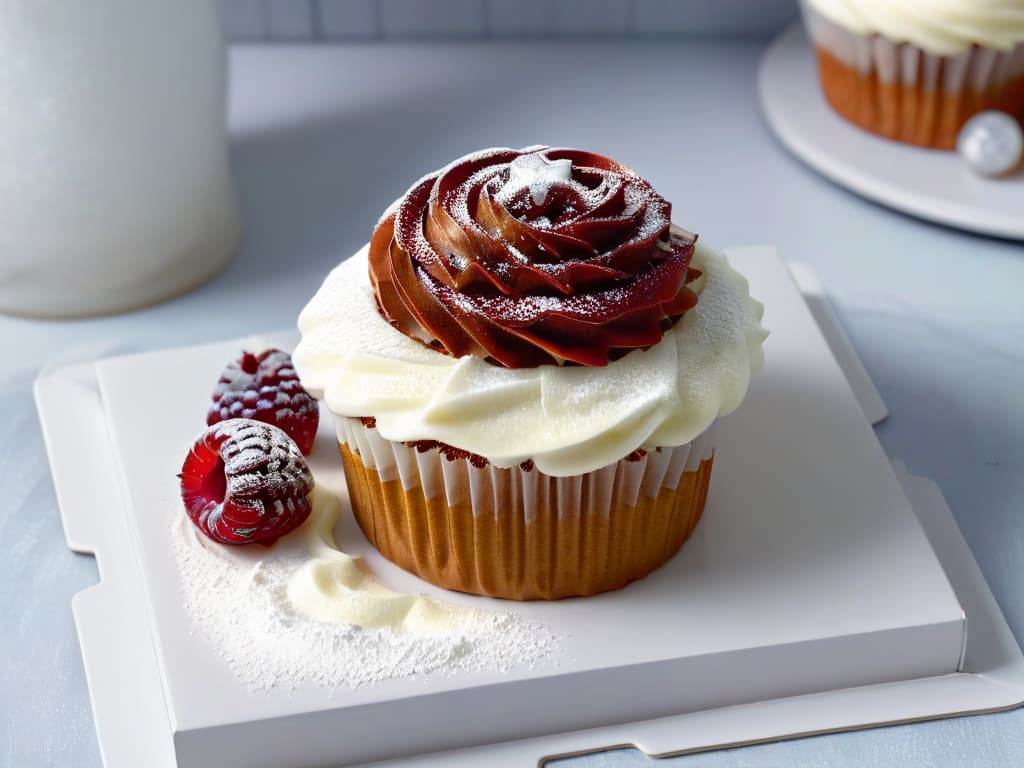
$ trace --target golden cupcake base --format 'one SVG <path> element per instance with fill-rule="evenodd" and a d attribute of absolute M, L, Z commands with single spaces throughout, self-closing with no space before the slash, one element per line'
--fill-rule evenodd
<path fill-rule="evenodd" d="M 670 559 L 692 533 L 705 507 L 714 454 L 700 461 L 695 470 L 682 472 L 675 487 L 660 486 L 653 495 L 627 487 L 635 483 L 650 487 L 650 478 L 630 478 L 628 467 L 616 467 L 607 510 L 593 511 L 595 495 L 607 496 L 610 475 L 601 470 L 569 479 L 549 477 L 532 469 L 516 468 L 490 471 L 488 509 L 473 511 L 468 493 L 455 494 L 466 501 L 450 506 L 444 492 L 427 499 L 421 487 L 405 489 L 399 478 L 382 480 L 377 470 L 363 465 L 359 451 L 339 442 L 353 512 L 366 537 L 390 561 L 434 585 L 453 590 L 516 600 L 552 599 L 590 595 L 620 588 L 647 575 Z M 524 504 L 523 488 L 536 489 L 540 503 Z M 537 473 L 524 484 L 522 473 Z M 626 497 L 634 500 L 632 506 L 621 502 Z"/>
<path fill-rule="evenodd" d="M 957 136 L 964 123 L 976 113 L 988 110 L 1001 110 L 1019 118 L 1024 116 L 1024 77 L 1017 77 L 1000 85 L 979 90 L 967 87 L 945 91 L 941 86 L 929 88 L 920 82 L 886 82 L 878 76 L 877 68 L 866 74 L 839 60 L 821 46 L 816 46 L 819 75 L 824 93 L 830 105 L 842 116 L 865 130 L 883 137 L 923 147 L 943 149 L 955 149 Z"/>

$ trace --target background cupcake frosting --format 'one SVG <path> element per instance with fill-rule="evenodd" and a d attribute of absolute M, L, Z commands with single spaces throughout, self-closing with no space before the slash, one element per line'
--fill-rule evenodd
<path fill-rule="evenodd" d="M 976 44 L 1008 51 L 1024 39 L 1024 3 L 1019 0 L 802 0 L 831 21 L 859 34 L 880 34 L 895 42 L 907 42 L 938 55 L 953 55 L 962 53 Z"/>

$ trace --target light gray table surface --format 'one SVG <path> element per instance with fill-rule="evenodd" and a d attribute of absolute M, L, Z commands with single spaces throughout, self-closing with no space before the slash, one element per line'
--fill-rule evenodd
<path fill-rule="evenodd" d="M 829 183 L 788 155 L 769 133 L 758 111 L 755 74 L 764 43 L 562 42 L 235 48 L 231 53 L 230 140 L 245 229 L 243 250 L 226 271 L 208 285 L 175 301 L 130 314 L 73 323 L 0 318 L 0 660 L 0 765 L 96 768 L 101 763 L 69 604 L 72 595 L 98 579 L 94 561 L 67 551 L 31 395 L 31 381 L 45 361 L 85 349 L 143 349 L 180 345 L 290 326 L 329 268 L 364 242 L 383 208 L 419 176 L 476 147 L 543 143 L 590 148 L 633 166 L 674 204 L 674 219 L 719 246 L 774 242 L 786 256 L 813 264 L 892 414 L 877 432 L 889 455 L 939 482 L 1017 638 L 1024 633 L 1024 245 L 975 236 L 915 220 L 863 200 Z M 1016 711 L 797 740 L 663 760 L 665 766 L 1015 766 L 1024 764 L 1024 711 Z M 562 761 L 558 768 L 648 765 L 637 752 L 619 751 Z"/>

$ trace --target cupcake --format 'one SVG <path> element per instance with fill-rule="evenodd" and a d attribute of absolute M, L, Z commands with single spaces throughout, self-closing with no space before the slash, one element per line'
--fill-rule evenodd
<path fill-rule="evenodd" d="M 804 19 L 816 49 L 820 80 L 828 102 L 842 116 L 873 134 L 920 146 L 953 149 L 960 129 L 970 116 L 985 110 L 1000 110 L 1024 120 L 1024 0 L 801 0 Z"/>
<path fill-rule="evenodd" d="M 353 512 L 367 538 L 387 559 L 433 584 L 453 590 L 520 600 L 561 598 L 610 591 L 644 576 L 671 558 L 694 529 L 705 506 L 714 455 L 713 423 L 739 405 L 762 358 L 761 306 L 749 296 L 746 282 L 720 255 L 671 222 L 671 207 L 640 175 L 608 158 L 575 149 L 493 149 L 469 155 L 418 181 L 382 216 L 368 245 L 335 269 L 300 315 L 295 365 L 305 386 L 333 413 Z"/>

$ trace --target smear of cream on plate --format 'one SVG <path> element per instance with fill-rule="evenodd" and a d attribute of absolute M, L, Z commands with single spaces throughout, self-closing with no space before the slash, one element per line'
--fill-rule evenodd
<path fill-rule="evenodd" d="M 472 633 L 486 615 L 478 610 L 422 596 L 396 592 L 375 581 L 362 561 L 339 550 L 334 541 L 334 531 L 340 512 L 340 505 L 334 497 L 318 490 L 310 518 L 300 531 L 310 558 L 294 572 L 288 582 L 287 597 L 293 608 L 300 613 L 323 622 L 367 628 L 387 628 L 395 632 L 410 632 L 427 635 L 458 633 Z"/>
<path fill-rule="evenodd" d="M 340 552 L 334 541 L 334 529 L 341 508 L 332 493 L 319 487 L 312 492 L 313 512 L 305 524 L 270 547 L 220 545 L 204 537 L 179 509 L 175 509 L 171 536 L 185 607 L 194 619 L 195 631 L 250 690 L 280 686 L 295 688 L 308 681 L 328 687 L 353 688 L 396 678 L 529 668 L 552 661 L 558 640 L 546 626 L 529 621 L 514 612 L 485 610 L 415 595 L 396 593 L 375 580 L 362 561 Z"/>

